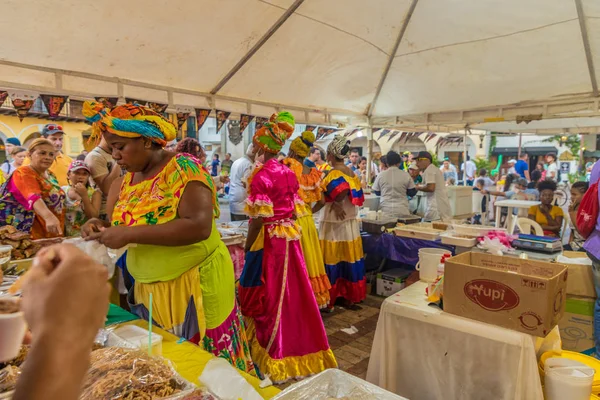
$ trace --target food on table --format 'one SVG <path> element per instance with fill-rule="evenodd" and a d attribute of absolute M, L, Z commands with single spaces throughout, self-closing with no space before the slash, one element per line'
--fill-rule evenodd
<path fill-rule="evenodd" d="M 59 238 L 32 240 L 30 235 L 27 233 L 17 231 L 13 226 L 4 226 L 0 228 L 0 245 L 7 245 L 12 247 L 11 256 L 13 260 L 19 260 L 33 257 L 41 248 L 62 242 L 63 238 Z M 0 254 L 0 259 L 2 259 L 4 255 Z"/>
<path fill-rule="evenodd" d="M 84 382 L 81 400 L 145 400 L 160 399 L 181 392 L 186 386 L 184 382 L 178 378 L 174 371 L 159 359 L 150 357 L 144 352 L 113 347 L 93 351 L 91 355 L 91 366 Z"/>
<path fill-rule="evenodd" d="M 20 303 L 19 299 L 14 298 L 10 297 L 12 298 L 0 298 L 0 314 L 10 314 L 15 313 L 20 311 Z"/>
<path fill-rule="evenodd" d="M 13 226 L 9 225 L 5 225 L 5 226 L 0 227 L 0 238 L 2 238 L 3 239 L 6 235 L 11 234 L 17 233 L 19 231 Z"/>
<path fill-rule="evenodd" d="M 19 376 L 21 372 L 19 367 L 12 366 L 8 366 L 0 370 L 0 393 L 5 393 L 14 390 Z"/>
<path fill-rule="evenodd" d="M 199 389 L 185 396 L 182 400 L 217 400 L 217 397 L 216 397 L 207 391 L 203 389 Z"/>
<path fill-rule="evenodd" d="M 0 370 L 8 366 L 21 367 L 21 366 L 24 362 L 30 349 L 30 345 L 22 345 L 18 355 L 17 356 L 17 357 L 4 363 L 0 363 Z"/>

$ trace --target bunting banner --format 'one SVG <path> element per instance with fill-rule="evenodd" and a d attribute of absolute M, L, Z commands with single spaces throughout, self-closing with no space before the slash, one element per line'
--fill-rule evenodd
<path fill-rule="evenodd" d="M 0 107 L 2 107 L 2 106 L 7 98 L 8 98 L 8 92 L 6 91 L 0 91 Z"/>
<path fill-rule="evenodd" d="M 185 122 L 186 122 L 190 115 L 190 112 L 178 112 L 176 113 L 177 123 L 177 127 L 178 131 L 181 131 L 182 128 Z"/>
<path fill-rule="evenodd" d="M 316 125 L 306 125 L 305 131 L 309 131 L 313 132 L 317 127 Z"/>
<path fill-rule="evenodd" d="M 256 131 L 263 127 L 263 125 L 269 121 L 269 118 L 260 117 L 256 117 L 255 121 L 256 121 L 255 127 L 255 131 Z"/>
<path fill-rule="evenodd" d="M 118 101 L 118 97 L 110 97 L 100 96 L 95 98 L 96 101 L 103 104 L 105 108 L 111 109 L 116 106 L 117 106 Z"/>
<path fill-rule="evenodd" d="M 10 91 L 9 94 L 14 108 L 21 123 L 26 116 L 27 116 L 35 101 L 39 97 L 38 93 L 27 91 Z"/>
<path fill-rule="evenodd" d="M 164 104 L 155 102 L 148 102 L 148 108 L 159 114 L 163 115 L 168 107 L 168 104 Z"/>
<path fill-rule="evenodd" d="M 56 119 L 59 115 L 67 102 L 68 96 L 44 95 L 40 95 L 41 98 L 46 108 L 49 115 L 49 119 Z"/>
<path fill-rule="evenodd" d="M 406 137 L 408 136 L 408 132 L 401 132 L 400 138 L 398 142 L 399 144 L 403 142 Z"/>
<path fill-rule="evenodd" d="M 388 141 L 392 141 L 392 139 L 396 137 L 396 136 L 402 132 L 399 131 L 395 131 L 389 136 Z"/>
<path fill-rule="evenodd" d="M 392 132 L 392 131 L 388 129 L 385 129 L 381 131 L 379 135 L 379 139 L 380 139 Z"/>
<path fill-rule="evenodd" d="M 231 112 L 228 112 L 220 110 L 216 110 L 217 128 L 217 133 L 219 133 L 221 129 L 225 124 Z"/>
<path fill-rule="evenodd" d="M 254 118 L 254 116 L 252 115 L 245 114 L 241 114 L 240 119 L 240 123 L 239 128 L 240 134 L 244 134 L 243 133 L 250 123 Z"/>
<path fill-rule="evenodd" d="M 323 137 L 325 137 L 329 135 L 334 134 L 340 130 L 336 128 L 329 128 L 331 129 L 327 129 Z"/>
<path fill-rule="evenodd" d="M 430 133 L 428 138 L 426 138 L 425 143 L 426 143 L 435 138 L 436 136 L 437 138 L 437 134 L 436 134 L 432 132 Z"/>
<path fill-rule="evenodd" d="M 345 137 L 349 137 L 353 135 L 357 132 L 361 130 L 360 128 L 356 128 L 351 131 L 347 131 L 343 136 Z"/>
<path fill-rule="evenodd" d="M 144 100 L 142 100 L 131 98 L 127 98 L 126 96 L 126 103 L 129 104 L 135 104 L 143 106 L 146 106 L 148 102 Z"/>
<path fill-rule="evenodd" d="M 232 120 L 230 120 L 227 125 L 228 129 L 229 136 L 229 140 L 235 145 L 237 145 L 242 142 L 243 138 L 242 133 L 240 126 L 240 121 Z"/>
<path fill-rule="evenodd" d="M 202 128 L 211 112 L 211 109 L 204 109 L 196 108 L 195 111 L 196 120 L 197 124 L 197 128 L 198 132 Z"/>
<path fill-rule="evenodd" d="M 83 101 L 74 100 L 70 99 L 72 100 L 69 100 L 69 117 L 85 119 L 82 112 L 83 106 Z"/>
<path fill-rule="evenodd" d="M 324 137 L 325 136 L 328 129 L 327 127 L 318 127 L 315 141 L 317 141 Z"/>

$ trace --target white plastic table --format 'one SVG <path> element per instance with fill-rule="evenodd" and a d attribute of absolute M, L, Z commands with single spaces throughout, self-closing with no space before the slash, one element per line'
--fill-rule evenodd
<path fill-rule="evenodd" d="M 433 306 L 429 306 L 425 296 L 426 283 L 418 282 L 387 298 L 382 305 L 373 344 L 366 379 L 370 382 L 399 395 L 411 399 L 446 399 L 542 400 L 543 396 L 537 364 L 536 353 L 560 349 L 560 335 L 556 326 L 544 340 L 519 332 L 446 313 Z"/>
<path fill-rule="evenodd" d="M 538 205 L 542 203 L 539 201 L 517 200 L 503 200 L 495 202 L 496 212 L 496 218 L 495 227 L 500 229 L 501 211 L 501 207 L 508 207 L 507 221 L 507 230 L 509 234 L 512 234 L 516 225 L 513 213 L 513 209 L 529 209 L 530 207 Z"/>

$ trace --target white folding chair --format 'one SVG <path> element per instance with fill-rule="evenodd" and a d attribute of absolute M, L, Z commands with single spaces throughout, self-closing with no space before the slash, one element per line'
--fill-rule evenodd
<path fill-rule="evenodd" d="M 535 235 L 540 236 L 544 235 L 542 227 L 537 222 L 530 219 L 521 217 L 522 218 L 518 218 L 516 223 L 518 228 L 521 233 L 526 234 L 531 234 L 532 227 Z"/>

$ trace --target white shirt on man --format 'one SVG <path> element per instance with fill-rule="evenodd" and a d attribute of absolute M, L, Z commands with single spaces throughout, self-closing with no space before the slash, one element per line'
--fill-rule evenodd
<path fill-rule="evenodd" d="M 410 216 L 409 208 L 409 204 L 407 196 L 407 190 L 415 188 L 414 182 L 408 173 L 395 167 L 391 167 L 386 170 L 381 172 L 376 178 L 372 188 L 375 191 L 381 192 L 379 209 L 387 216 L 394 217 L 403 217 Z"/>
<path fill-rule="evenodd" d="M 546 176 L 548 179 L 552 179 L 554 182 L 558 181 L 558 167 L 556 162 L 554 162 L 547 165 Z"/>
<path fill-rule="evenodd" d="M 476 165 L 472 160 L 468 160 L 465 167 L 465 163 L 462 163 L 461 168 L 465 175 L 468 180 L 473 180 L 475 176 L 477 169 Z"/>
<path fill-rule="evenodd" d="M 424 219 L 427 221 L 432 221 L 441 219 L 446 220 L 450 219 L 451 215 L 451 209 L 447 191 L 442 172 L 431 163 L 425 170 L 423 174 L 423 185 L 435 184 L 435 190 L 432 192 L 425 192 L 427 201 Z"/>
<path fill-rule="evenodd" d="M 253 162 L 246 154 L 243 157 L 233 162 L 230 173 L 229 194 L 230 212 L 237 215 L 245 215 L 244 209 L 247 196 L 247 190 L 243 183 L 245 176 L 247 179 L 248 172 L 253 168 Z"/>

